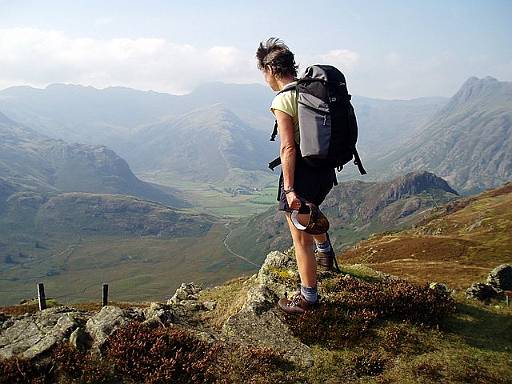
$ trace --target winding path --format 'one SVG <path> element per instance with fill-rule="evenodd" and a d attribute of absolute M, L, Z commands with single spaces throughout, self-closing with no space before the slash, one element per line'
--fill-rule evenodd
<path fill-rule="evenodd" d="M 261 265 L 256 263 L 233 251 L 229 246 L 227 242 L 230 235 L 231 235 L 232 231 L 229 227 L 230 223 L 228 220 L 225 225 L 226 229 L 228 229 L 228 232 L 225 237 L 223 241 L 224 246 L 228 252 L 235 256 L 236 257 L 241 259 L 261 269 Z"/>

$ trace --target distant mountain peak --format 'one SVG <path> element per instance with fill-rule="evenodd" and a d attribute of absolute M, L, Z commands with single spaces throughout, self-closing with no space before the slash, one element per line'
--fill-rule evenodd
<path fill-rule="evenodd" d="M 489 99 L 499 94 L 503 94 L 505 93 L 510 94 L 512 89 L 512 83 L 510 82 L 501 81 L 491 76 L 487 76 L 483 78 L 479 78 L 475 76 L 468 78 L 446 106 L 445 109 L 450 110 L 455 106 L 475 102 L 479 102 L 483 99 Z"/>
<path fill-rule="evenodd" d="M 494 77 L 487 75 L 489 76 L 487 76 L 483 78 L 479 78 L 475 76 L 473 76 L 467 79 L 462 85 L 460 89 L 462 90 L 462 89 L 470 87 L 479 86 L 491 83 L 496 83 L 500 81 Z"/>
<path fill-rule="evenodd" d="M 426 190 L 434 188 L 443 190 L 443 191 L 457 195 L 459 194 L 452 188 L 449 185 L 444 179 L 428 171 L 414 171 L 398 177 L 391 181 L 391 185 L 390 192 L 391 194 L 400 196 L 406 194 L 416 194 Z"/>

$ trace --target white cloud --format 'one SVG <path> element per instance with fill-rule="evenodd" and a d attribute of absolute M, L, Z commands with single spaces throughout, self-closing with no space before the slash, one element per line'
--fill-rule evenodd
<path fill-rule="evenodd" d="M 353 70 L 359 62 L 360 58 L 359 54 L 353 51 L 345 49 L 335 49 L 337 50 L 332 50 L 324 54 L 319 55 L 319 59 L 324 63 L 328 63 L 337 67 L 342 70 L 345 68 L 347 70 Z"/>
<path fill-rule="evenodd" d="M 360 55 L 356 52 L 345 49 L 335 49 L 324 53 L 313 55 L 298 55 L 296 60 L 299 65 L 299 74 L 302 74 L 306 67 L 315 64 L 327 64 L 335 66 L 345 74 L 349 74 L 353 71 L 356 70 L 360 61 Z"/>
<path fill-rule="evenodd" d="M 73 83 L 94 86 L 100 88 L 119 85 L 140 89 L 176 93 L 187 93 L 203 82 L 218 81 L 237 83 L 265 83 L 257 68 L 253 52 L 244 52 L 233 46 L 215 46 L 202 49 L 186 44 L 176 44 L 163 38 L 123 38 L 103 39 L 83 37 L 77 38 L 70 37 L 61 31 L 30 28 L 0 29 L 0 88 L 21 84 L 42 87 L 52 83 Z M 336 49 L 323 54 L 304 57 L 302 71 L 308 65 L 315 63 L 327 63 L 337 66 L 344 71 L 351 71 L 359 63 L 359 55 L 355 52 L 344 49 Z M 110 21 L 105 19 L 101 23 Z"/>
<path fill-rule="evenodd" d="M 42 86 L 55 82 L 72 83 L 102 87 L 117 85 L 175 93 L 183 93 L 189 91 L 199 84 L 207 81 L 250 82 L 261 81 L 252 55 L 246 55 L 235 47 L 219 46 L 201 49 L 186 44 L 180 45 L 161 38 L 124 38 L 110 39 L 70 38 L 60 31 L 25 28 L 0 29 L 0 86 L 23 84 Z"/>

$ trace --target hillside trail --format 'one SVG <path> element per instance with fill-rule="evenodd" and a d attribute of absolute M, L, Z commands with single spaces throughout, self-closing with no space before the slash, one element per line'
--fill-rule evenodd
<path fill-rule="evenodd" d="M 232 230 L 230 227 L 231 222 L 227 221 L 224 225 L 228 231 L 223 241 L 224 246 L 227 251 L 234 256 L 243 260 L 250 264 L 259 268 L 261 268 L 262 265 L 259 264 L 254 262 L 239 254 L 233 251 L 228 244 L 228 239 L 232 232 Z"/>

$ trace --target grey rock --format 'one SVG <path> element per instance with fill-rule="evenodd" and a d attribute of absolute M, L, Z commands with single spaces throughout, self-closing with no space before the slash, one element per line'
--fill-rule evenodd
<path fill-rule="evenodd" d="M 56 344 L 67 339 L 71 333 L 85 321 L 84 313 L 75 309 L 63 306 L 53 307 L 31 314 L 26 314 L 12 319 L 12 324 L 8 327 L 2 330 L 0 334 L 0 356 L 6 358 L 12 357 L 14 355 L 26 358 L 31 359 L 42 354 L 50 349 Z"/>
<path fill-rule="evenodd" d="M 295 289 L 300 282 L 300 279 L 295 258 L 292 254 L 291 250 L 285 252 L 273 251 L 268 254 L 264 262 L 257 275 L 257 282 L 261 285 L 267 287 L 273 291 L 279 296 L 283 296 L 285 293 Z"/>
<path fill-rule="evenodd" d="M 446 284 L 437 282 L 433 282 L 429 284 L 429 288 L 432 289 L 437 290 L 441 292 L 443 292 L 451 296 L 452 292 Z"/>
<path fill-rule="evenodd" d="M 202 288 L 193 282 L 189 283 L 182 283 L 180 287 L 176 291 L 172 297 L 166 302 L 169 304 L 178 304 L 186 300 L 198 300 L 198 295 Z"/>
<path fill-rule="evenodd" d="M 242 310 L 246 310 L 255 314 L 259 315 L 270 309 L 275 304 L 279 297 L 268 287 L 264 285 L 257 285 L 249 289 L 247 293 L 247 302 L 243 305 Z"/>
<path fill-rule="evenodd" d="M 278 298 L 293 289 L 294 273 L 296 269 L 295 259 L 291 252 L 286 253 L 280 252 L 270 252 L 256 277 L 251 277 L 245 303 L 239 311 L 228 318 L 224 323 L 222 329 L 222 335 L 226 340 L 244 344 L 249 346 L 270 347 L 282 354 L 284 358 L 304 367 L 310 367 L 313 363 L 311 348 L 303 343 L 293 335 L 286 323 L 281 320 L 283 315 L 276 306 Z M 274 270 L 279 270 L 281 275 L 287 275 L 293 283 L 291 283 L 275 275 Z"/>
<path fill-rule="evenodd" d="M 101 352 L 101 349 L 108 337 L 117 329 L 125 325 L 132 320 L 141 320 L 136 312 L 122 309 L 115 306 L 108 305 L 103 307 L 100 311 L 88 320 L 86 324 L 86 330 L 92 339 L 92 347 L 95 352 Z"/>
<path fill-rule="evenodd" d="M 234 315 L 230 316 L 223 325 L 222 329 L 222 333 L 225 338 L 234 342 L 244 344 L 248 346 L 269 347 L 282 353 L 284 358 L 305 367 L 310 367 L 313 363 L 313 357 L 310 347 L 304 344 L 297 338 L 293 335 L 288 327 L 279 317 L 278 309 L 273 308 L 265 312 L 258 314 L 252 311 L 248 308 L 244 308 Z"/>
<path fill-rule="evenodd" d="M 481 283 L 474 283 L 466 290 L 465 294 L 467 298 L 474 299 L 482 301 L 488 301 L 500 297 L 502 291 L 489 284 Z"/>
<path fill-rule="evenodd" d="M 69 342 L 73 347 L 82 352 L 86 351 L 90 346 L 90 338 L 83 327 L 78 327 L 73 331 L 69 337 Z"/>
<path fill-rule="evenodd" d="M 512 265 L 508 264 L 502 264 L 491 271 L 487 279 L 487 283 L 499 289 L 504 290 L 512 290 Z"/>
<path fill-rule="evenodd" d="M 207 310 L 211 311 L 215 309 L 217 303 L 214 301 L 204 301 L 203 304 L 204 308 Z"/>
<path fill-rule="evenodd" d="M 178 316 L 176 312 L 171 305 L 162 303 L 152 302 L 149 307 L 143 309 L 144 319 L 145 317 L 144 323 L 152 323 L 156 322 L 163 325 L 168 325 L 173 323 L 178 320 Z"/>

